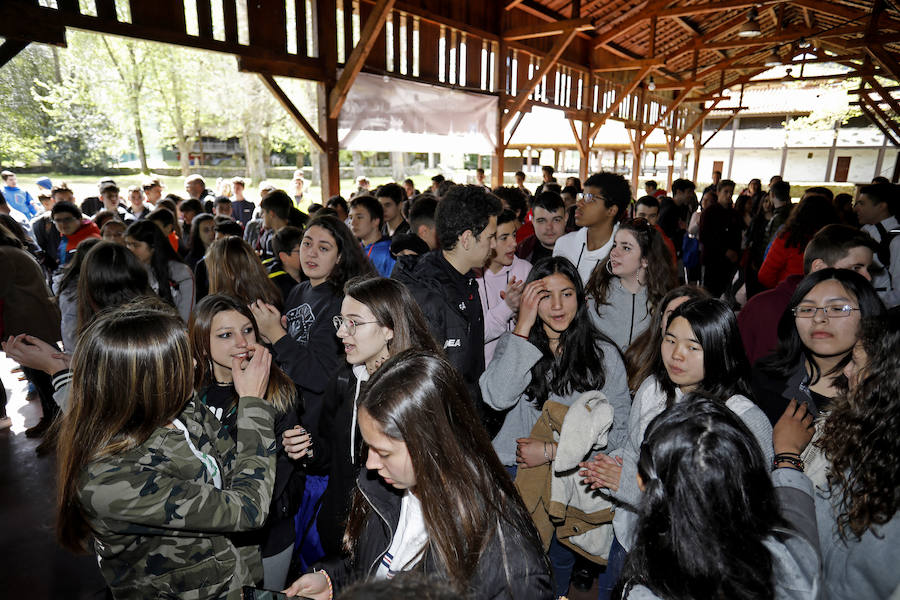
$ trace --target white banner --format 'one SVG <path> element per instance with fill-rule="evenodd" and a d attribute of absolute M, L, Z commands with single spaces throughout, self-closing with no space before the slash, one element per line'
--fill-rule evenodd
<path fill-rule="evenodd" d="M 392 78 L 360 73 L 351 88 L 339 118 L 338 133 L 341 149 L 354 151 L 451 152 L 490 154 L 494 153 L 497 124 L 497 96 L 452 90 L 446 88 Z"/>

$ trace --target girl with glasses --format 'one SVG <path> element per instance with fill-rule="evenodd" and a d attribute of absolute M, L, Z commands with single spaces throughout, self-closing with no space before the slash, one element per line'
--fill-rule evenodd
<path fill-rule="evenodd" d="M 306 459 L 310 471 L 329 474 L 328 485 L 322 497 L 316 524 L 323 551 L 328 558 L 341 554 L 341 540 L 358 474 L 363 462 L 361 453 L 362 439 L 357 423 L 356 403 L 368 380 L 390 357 L 410 348 L 439 353 L 437 345 L 431 336 L 421 310 L 404 285 L 395 280 L 382 278 L 358 278 L 347 284 L 339 315 L 334 315 L 332 333 L 343 347 L 346 362 L 331 379 L 324 393 L 320 421 L 308 429 L 314 432 L 312 438 L 313 456 Z M 301 456 L 310 443 L 299 429 L 285 432 L 284 443 L 290 456 Z"/>
<path fill-rule="evenodd" d="M 286 592 L 290 595 L 301 595 L 321 600 L 337 598 L 348 584 L 360 580 L 403 579 L 406 571 L 425 573 L 451 586 L 459 598 L 548 600 L 553 598 L 549 569 L 531 519 L 511 480 L 506 475 L 476 414 L 462 377 L 446 360 L 431 352 L 409 350 L 392 357 L 374 373 L 358 402 L 358 427 L 367 447 L 365 466 L 359 474 L 343 542 L 346 555 L 320 564 L 321 570 L 303 575 Z"/>
<path fill-rule="evenodd" d="M 300 263 L 302 271 L 308 279 L 296 285 L 285 300 L 283 314 L 276 306 L 261 299 L 251 301 L 250 306 L 259 328 L 259 333 L 272 345 L 274 357 L 282 368 L 300 388 L 303 395 L 303 420 L 314 433 L 319 420 L 325 389 L 341 362 L 341 351 L 332 326 L 332 318 L 339 314 L 345 282 L 359 275 L 374 276 L 375 272 L 363 254 L 358 243 L 346 225 L 333 216 L 324 215 L 309 222 L 300 243 Z"/>
<path fill-rule="evenodd" d="M 773 353 L 759 360 L 754 367 L 752 381 L 755 402 L 763 409 L 773 426 L 783 416 L 792 399 L 805 405 L 812 416 L 818 418 L 829 411 L 833 402 L 846 389 L 847 381 L 842 371 L 852 359 L 852 350 L 857 342 L 861 320 L 884 312 L 884 305 L 869 282 L 853 270 L 828 268 L 810 274 L 801 281 L 778 325 L 778 345 Z M 827 462 L 813 443 L 802 456 L 807 465 L 807 474 L 817 485 L 825 482 Z"/>
<path fill-rule="evenodd" d="M 623 351 L 649 327 L 652 317 L 652 310 L 666 293 L 677 284 L 671 256 L 660 234 L 645 218 L 624 221 L 614 235 L 614 242 L 608 257 L 596 265 L 586 286 L 588 297 L 589 313 L 596 327 L 610 338 Z"/>

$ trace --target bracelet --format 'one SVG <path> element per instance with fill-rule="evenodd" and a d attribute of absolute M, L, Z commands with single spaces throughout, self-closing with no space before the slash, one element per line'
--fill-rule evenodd
<path fill-rule="evenodd" d="M 543 451 L 544 457 L 547 462 L 549 462 L 552 460 L 548 452 L 547 446 L 548 442 L 544 442 L 543 445 Z"/>
<path fill-rule="evenodd" d="M 773 468 L 779 468 L 780 463 L 787 463 L 793 468 L 800 471 L 804 471 L 804 461 L 795 453 L 778 453 L 773 460 Z"/>
<path fill-rule="evenodd" d="M 514 331 L 510 332 L 514 335 L 526 340 L 528 340 L 528 336 L 517 333 Z"/>
<path fill-rule="evenodd" d="M 326 579 L 328 587 L 329 596 L 329 600 L 333 600 L 334 596 L 333 592 L 333 588 L 331 578 L 325 570 L 321 570 L 317 571 L 315 570 L 313 571 L 323 575 Z"/>

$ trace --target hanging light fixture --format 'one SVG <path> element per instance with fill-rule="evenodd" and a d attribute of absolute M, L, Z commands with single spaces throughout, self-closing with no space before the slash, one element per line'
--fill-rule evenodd
<path fill-rule="evenodd" d="M 773 67 L 778 66 L 782 64 L 782 59 L 778 53 L 776 48 L 773 48 L 769 56 L 764 64 L 768 67 Z"/>
<path fill-rule="evenodd" d="M 647 85 L 647 89 L 650 91 L 655 91 L 656 89 L 656 85 L 654 79 L 655 78 L 651 75 L 649 78 L 648 84 Z"/>
<path fill-rule="evenodd" d="M 756 7 L 751 7 L 748 13 L 748 20 L 741 27 L 737 35 L 742 38 L 752 38 L 760 36 L 762 32 L 757 21 L 758 15 Z"/>

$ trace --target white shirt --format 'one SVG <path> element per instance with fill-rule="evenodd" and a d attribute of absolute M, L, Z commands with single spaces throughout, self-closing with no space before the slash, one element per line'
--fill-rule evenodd
<path fill-rule="evenodd" d="M 587 227 L 583 227 L 576 231 L 567 234 L 559 238 L 554 247 L 553 256 L 562 256 L 568 258 L 576 267 L 582 279 L 582 284 L 586 285 L 595 266 L 601 261 L 607 257 L 612 247 L 619 225 L 615 224 L 609 239 L 604 245 L 595 250 L 588 250 L 587 245 Z"/>
<path fill-rule="evenodd" d="M 390 547 L 383 557 L 376 573 L 376 579 L 392 578 L 398 573 L 414 566 L 419 561 L 421 551 L 428 540 L 428 535 L 425 525 L 420 501 L 407 489 L 401 501 L 400 515 L 396 531 L 391 541 Z"/>

